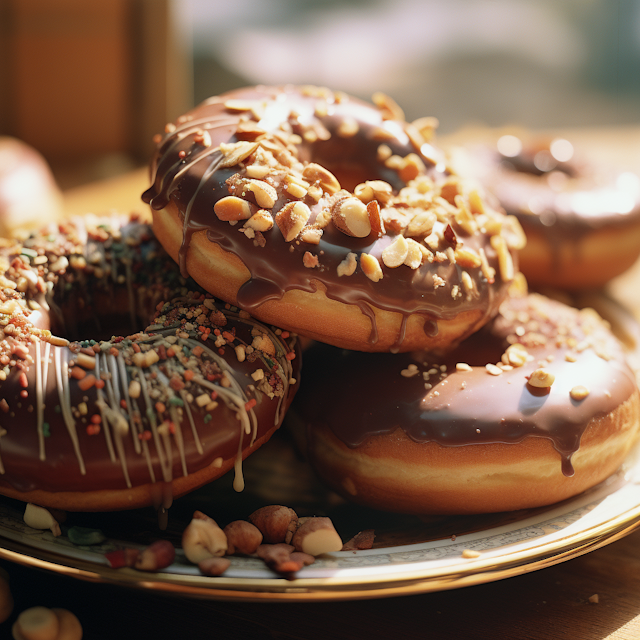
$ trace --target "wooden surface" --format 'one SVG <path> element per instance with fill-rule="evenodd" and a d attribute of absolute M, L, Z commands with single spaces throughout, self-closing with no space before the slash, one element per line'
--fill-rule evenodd
<path fill-rule="evenodd" d="M 498 582 L 451 591 L 379 600 L 325 603 L 235 603 L 194 600 L 98 584 L 91 584 L 3 562 L 9 574 L 16 604 L 12 618 L 0 626 L 0 637 L 9 637 L 10 626 L 19 612 L 33 605 L 70 608 L 81 619 L 87 639 L 118 638 L 260 638 L 299 639 L 408 638 L 496 640 L 637 640 L 640 636 L 640 530 L 597 551 L 550 568 Z M 144 210 L 139 194 L 149 185 L 145 168 L 99 184 L 78 188 L 64 194 L 68 213 L 103 212 L 111 209 Z M 640 263 L 610 285 L 611 293 L 640 313 Z M 636 131 L 616 138 L 622 150 L 639 136 Z M 640 148 L 639 144 L 630 146 L 632 155 Z"/>

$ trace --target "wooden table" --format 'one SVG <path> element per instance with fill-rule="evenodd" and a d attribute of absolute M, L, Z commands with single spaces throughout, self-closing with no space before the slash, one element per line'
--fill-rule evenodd
<path fill-rule="evenodd" d="M 70 608 L 81 619 L 87 639 L 116 638 L 262 638 L 294 639 L 413 638 L 496 640 L 637 640 L 640 636 L 640 530 L 627 537 L 591 553 L 550 568 L 492 583 L 450 591 L 376 600 L 315 603 L 237 603 L 196 600 L 100 584 L 92 584 L 4 562 L 3 566 L 9 572 L 16 605 L 12 619 L 0 626 L 0 634 L 7 633 L 18 612 L 35 605 Z M 64 194 L 67 213 L 102 212 L 112 208 L 143 211 L 145 207 L 138 198 L 148 184 L 146 168 L 99 184 L 78 188 Z M 640 160 L 640 130 L 612 132 L 586 132 L 587 139 L 595 144 L 604 140 L 613 157 L 631 153 L 631 161 Z M 640 316 L 640 263 L 609 286 L 610 292 Z"/>

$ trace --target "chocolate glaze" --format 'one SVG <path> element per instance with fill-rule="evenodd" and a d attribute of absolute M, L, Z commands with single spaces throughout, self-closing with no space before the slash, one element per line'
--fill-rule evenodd
<path fill-rule="evenodd" d="M 306 374 L 304 384 L 293 408 L 311 430 L 320 424 L 329 426 L 335 435 L 349 447 L 356 448 L 371 438 L 401 429 L 415 442 L 435 442 L 444 447 L 457 447 L 491 443 L 515 444 L 528 437 L 548 438 L 558 453 L 564 475 L 574 475 L 570 457 L 578 450 L 584 430 L 591 419 L 607 414 L 629 398 L 637 389 L 635 377 L 626 362 L 620 345 L 594 316 L 532 294 L 528 297 L 504 301 L 499 316 L 482 330 L 465 341 L 444 360 L 425 353 L 389 354 L 369 354 L 346 351 L 317 344 L 305 353 Z M 489 374 L 484 365 L 499 363 L 506 348 L 515 341 L 524 344 L 532 360 L 496 376 Z M 555 381 L 549 389 L 538 389 L 528 385 L 528 377 L 546 358 L 545 369 L 555 374 Z M 584 385 L 591 393 L 583 400 L 572 400 L 570 390 L 577 385 Z M 426 390 L 423 372 L 438 369 L 427 378 L 432 389 Z M 471 364 L 471 371 L 456 370 L 456 363 Z M 408 378 L 400 373 L 416 366 L 416 374 Z M 565 360 L 567 353 L 575 362 Z"/>
<path fill-rule="evenodd" d="M 481 309 L 487 319 L 494 315 L 507 290 L 500 275 L 496 253 L 483 233 L 469 234 L 453 223 L 459 242 L 473 249 L 484 248 L 490 266 L 497 270 L 495 282 L 489 283 L 479 267 L 468 269 L 478 295 L 452 297 L 454 287 L 461 288 L 461 267 L 449 262 L 425 263 L 415 270 L 403 266 L 394 270 L 383 266 L 384 278 L 373 283 L 359 268 L 350 277 L 337 277 L 337 267 L 349 252 L 367 252 L 380 259 L 382 251 L 396 237 L 392 233 L 379 237 L 373 232 L 366 238 L 352 238 L 328 224 L 318 246 L 297 240 L 286 244 L 277 225 L 264 233 L 266 244 L 256 248 L 254 241 L 213 214 L 214 203 L 231 193 L 227 181 L 235 174 L 243 175 L 242 165 L 217 170 L 220 157 L 219 144 L 238 141 L 235 132 L 242 116 L 224 107 L 228 100 L 250 101 L 261 106 L 261 114 L 254 117 L 258 126 L 271 133 L 279 133 L 284 123 L 303 138 L 297 149 L 299 160 L 320 163 L 335 174 L 343 185 L 351 188 L 360 181 L 377 179 L 387 181 L 396 191 L 404 186 L 397 173 L 376 158 L 377 148 L 384 143 L 399 157 L 418 153 L 434 181 L 441 182 L 449 175 L 430 144 L 417 148 L 405 131 L 406 123 L 384 119 L 378 109 L 352 98 L 327 98 L 327 115 L 317 115 L 318 98 L 297 87 L 256 87 L 231 92 L 209 100 L 179 119 L 160 140 L 151 168 L 154 183 L 142 196 L 154 210 L 162 210 L 172 201 L 183 218 L 183 236 L 179 263 L 185 268 L 190 236 L 203 230 L 209 240 L 239 257 L 248 268 L 251 278 L 242 286 L 234 303 L 253 313 L 267 300 L 278 299 L 288 290 L 295 289 L 311 292 L 322 282 L 329 298 L 358 307 L 372 319 L 371 344 L 376 342 L 376 327 L 368 305 L 402 314 L 405 325 L 408 315 L 417 314 L 425 318 L 425 330 L 429 336 L 437 333 L 437 320 L 453 318 L 463 311 Z M 350 137 L 340 136 L 337 131 L 346 120 L 357 122 L 358 132 Z M 319 269 L 304 268 L 302 259 L 305 251 L 319 257 Z M 278 201 L 273 209 L 274 213 L 293 199 L 278 187 Z M 204 130 L 211 136 L 211 145 L 206 148 L 193 139 Z M 323 205 L 306 198 L 312 214 L 309 224 L 313 223 Z M 312 143 L 305 142 L 304 133 L 315 131 L 320 137 Z M 445 286 L 434 288 L 433 275 L 441 277 Z M 376 136 L 383 127 L 390 137 L 382 139 Z M 242 195 L 253 203 L 253 193 Z M 400 347 L 403 337 L 399 335 L 395 346 Z"/>
<path fill-rule="evenodd" d="M 5 285 L 31 270 L 34 287 L 21 294 L 6 288 L 0 293 L 1 375 L 7 375 L 0 383 L 0 485 L 20 491 L 79 491 L 120 490 L 156 482 L 158 506 L 170 506 L 170 480 L 216 465 L 215 460 L 241 459 L 243 450 L 280 423 L 297 386 L 289 383 L 298 373 L 299 358 L 292 359 L 295 340 L 287 341 L 259 323 L 197 291 L 190 291 L 173 261 L 154 238 L 148 225 L 138 223 L 124 224 L 121 219 L 98 219 L 90 229 L 70 224 L 1 250 L 0 259 L 11 266 L 4 271 Z M 49 309 L 59 309 L 64 320 L 93 318 L 97 315 L 119 317 L 156 310 L 154 321 L 143 333 L 99 342 L 87 339 L 66 345 L 46 331 L 50 318 Z M 71 371 L 80 351 L 96 359 L 96 368 L 76 367 L 106 383 L 99 391 L 96 384 L 83 390 Z M 251 345 L 256 336 L 267 336 L 276 355 L 269 355 L 258 346 L 241 362 L 235 347 Z M 153 364 L 139 364 L 134 358 L 148 347 L 160 357 Z M 193 399 L 214 392 L 217 396 L 217 406 L 200 406 Z M 266 373 L 262 386 L 250 376 L 260 368 Z M 137 397 L 129 388 L 134 379 L 145 387 Z M 109 297 L 119 309 L 95 307 Z M 38 311 L 30 311 L 24 300 L 41 302 Z M 100 430 L 92 433 L 92 418 L 100 416 Z M 45 298 L 38 291 L 47 281 L 51 284 Z M 54 271 L 45 269 L 61 260 L 67 262 Z M 39 329 L 31 323 L 31 316 L 37 316 Z M 48 256 L 43 265 L 37 256 Z M 20 333 L 8 328 L 21 327 Z M 13 355 L 17 347 L 22 356 Z"/>

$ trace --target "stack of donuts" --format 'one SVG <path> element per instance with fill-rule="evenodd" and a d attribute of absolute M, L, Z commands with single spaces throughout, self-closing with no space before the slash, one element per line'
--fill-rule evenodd
<path fill-rule="evenodd" d="M 433 142 L 433 118 L 407 123 L 398 105 L 382 94 L 370 104 L 323 87 L 251 87 L 210 99 L 172 123 L 157 138 L 149 188 L 143 195 L 153 214 L 153 228 L 135 216 L 72 220 L 0 241 L 0 493 L 45 507 L 69 510 L 111 510 L 151 505 L 164 510 L 177 497 L 234 469 L 236 490 L 243 488 L 242 460 L 265 442 L 281 424 L 300 382 L 299 335 L 307 340 L 303 380 L 291 422 L 313 467 L 330 486 L 347 498 L 369 506 L 408 513 L 471 513 L 527 508 L 556 502 L 590 488 L 617 470 L 637 436 L 640 401 L 635 378 L 618 343 L 599 316 L 528 294 L 518 271 L 518 253 L 527 242 L 519 222 L 491 204 L 473 182 L 455 172 Z"/>
<path fill-rule="evenodd" d="M 640 401 L 634 374 L 626 363 L 622 349 L 595 311 L 579 311 L 528 293 L 518 272 L 517 253 L 526 242 L 518 220 L 493 207 L 474 184 L 453 171 L 432 140 L 434 121 L 428 117 L 409 124 L 393 100 L 378 93 L 370 104 L 322 87 L 259 87 L 238 90 L 210 99 L 172 123 L 159 136 L 151 167 L 152 184 L 142 197 L 152 208 L 154 232 L 185 278 L 191 277 L 207 291 L 260 320 L 316 341 L 304 354 L 303 382 L 290 420 L 313 467 L 330 486 L 350 500 L 369 506 L 408 513 L 474 513 L 540 506 L 570 497 L 602 481 L 620 465 L 637 436 Z"/>

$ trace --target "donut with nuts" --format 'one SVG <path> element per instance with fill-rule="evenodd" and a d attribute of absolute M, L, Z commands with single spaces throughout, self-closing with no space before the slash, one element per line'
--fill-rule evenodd
<path fill-rule="evenodd" d="M 183 275 L 192 275 L 206 290 L 268 322 L 284 325 L 299 334 L 344 348 L 368 351 L 409 351 L 413 349 L 446 349 L 482 326 L 495 312 L 516 272 L 515 252 L 525 241 L 517 220 L 491 208 L 478 191 L 448 169 L 442 153 L 432 144 L 433 118 L 407 123 L 401 110 L 390 98 L 377 93 L 373 105 L 324 88 L 306 86 L 258 87 L 237 90 L 210 99 L 166 127 L 164 134 L 158 136 L 151 168 L 153 184 L 142 196 L 152 209 L 156 235 L 167 250 L 179 263 Z"/>

